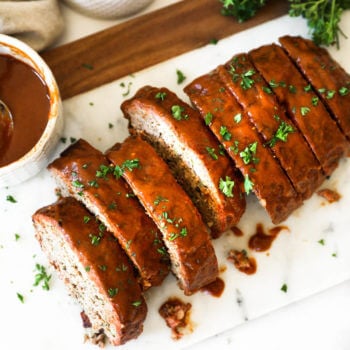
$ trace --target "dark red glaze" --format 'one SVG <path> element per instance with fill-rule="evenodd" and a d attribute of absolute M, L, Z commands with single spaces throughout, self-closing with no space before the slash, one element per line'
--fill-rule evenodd
<path fill-rule="evenodd" d="M 201 291 L 211 295 L 215 297 L 220 297 L 222 294 L 224 290 L 225 286 L 225 283 L 219 276 L 216 280 L 209 284 L 201 288 Z"/>

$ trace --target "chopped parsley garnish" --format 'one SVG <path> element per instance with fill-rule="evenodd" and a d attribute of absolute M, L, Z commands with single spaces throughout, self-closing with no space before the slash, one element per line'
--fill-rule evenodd
<path fill-rule="evenodd" d="M 119 290 L 117 289 L 119 288 L 109 288 L 108 291 L 109 296 L 112 298 L 117 295 Z"/>
<path fill-rule="evenodd" d="M 243 89 L 246 90 L 252 87 L 254 83 L 254 81 L 251 77 L 255 74 L 255 71 L 252 69 L 242 74 L 241 75 L 241 82 L 240 84 Z"/>
<path fill-rule="evenodd" d="M 132 305 L 136 307 L 140 306 L 142 303 L 143 302 L 139 300 L 135 300 L 137 301 L 132 302 Z"/>
<path fill-rule="evenodd" d="M 111 129 L 115 126 L 111 123 L 108 123 L 108 128 Z"/>
<path fill-rule="evenodd" d="M 226 126 L 221 126 L 220 129 L 220 134 L 223 138 L 223 139 L 227 141 L 231 140 L 231 136 L 232 136 L 230 132 L 228 130 Z"/>
<path fill-rule="evenodd" d="M 280 290 L 286 293 L 288 289 L 288 288 L 287 284 L 283 284 Z"/>
<path fill-rule="evenodd" d="M 263 86 L 262 89 L 265 93 L 270 94 L 272 94 L 272 92 L 271 88 L 267 87 L 268 86 Z"/>
<path fill-rule="evenodd" d="M 176 70 L 177 78 L 177 84 L 180 84 L 186 80 L 186 76 L 183 73 L 183 72 L 178 69 Z"/>
<path fill-rule="evenodd" d="M 292 126 L 283 121 L 282 120 L 275 134 L 271 140 L 267 143 L 270 147 L 273 147 L 276 143 L 277 141 L 281 141 L 286 142 L 288 137 L 288 134 L 294 132 L 294 130 Z"/>
<path fill-rule="evenodd" d="M 254 188 L 254 184 L 250 179 L 248 175 L 245 175 L 244 182 L 244 188 L 246 193 L 249 194 L 253 189 Z"/>
<path fill-rule="evenodd" d="M 233 197 L 233 190 L 235 183 L 229 176 L 226 176 L 225 180 L 221 178 L 220 179 L 219 184 L 219 188 L 222 193 L 227 197 Z"/>
<path fill-rule="evenodd" d="M 168 199 L 159 195 L 158 195 L 154 201 L 154 205 L 158 205 L 162 202 L 168 202 Z"/>
<path fill-rule="evenodd" d="M 17 233 L 15 233 L 15 241 L 18 241 L 19 240 L 21 236 Z"/>
<path fill-rule="evenodd" d="M 218 39 L 214 38 L 213 38 L 208 42 L 211 44 L 216 45 L 218 43 Z"/>
<path fill-rule="evenodd" d="M 237 19 L 239 23 L 243 22 L 249 19 L 255 15 L 258 9 L 260 9 L 266 2 L 266 0 L 245 0 L 241 1 L 231 0 L 220 0 L 223 5 L 222 6 L 221 13 L 226 16 L 232 16 Z"/>
<path fill-rule="evenodd" d="M 166 97 L 167 93 L 166 95 L 166 92 L 159 91 L 155 96 L 156 99 L 162 101 L 164 101 Z"/>
<path fill-rule="evenodd" d="M 85 271 L 89 272 L 91 270 L 90 266 L 85 266 Z"/>
<path fill-rule="evenodd" d="M 87 63 L 83 63 L 82 66 L 84 68 L 88 69 L 89 70 L 93 70 L 94 68 L 92 64 Z"/>
<path fill-rule="evenodd" d="M 6 198 L 6 200 L 12 203 L 17 203 L 17 200 L 11 195 L 7 195 Z"/>
<path fill-rule="evenodd" d="M 317 96 L 313 96 L 315 97 L 312 97 L 311 102 L 313 106 L 317 106 L 319 101 L 319 98 Z"/>
<path fill-rule="evenodd" d="M 295 94 L 297 90 L 295 86 L 293 85 L 289 85 L 289 92 L 293 93 L 294 94 Z"/>
<path fill-rule="evenodd" d="M 113 170 L 113 168 L 109 166 L 103 165 L 104 164 L 100 165 L 99 171 L 98 169 L 96 172 L 96 177 L 101 178 L 106 178 L 108 173 L 112 172 Z"/>
<path fill-rule="evenodd" d="M 102 271 L 106 271 L 107 270 L 107 266 L 105 265 L 98 265 L 99 269 Z"/>
<path fill-rule="evenodd" d="M 336 92 L 335 90 L 328 90 L 326 94 L 326 98 L 328 99 L 332 99 L 334 96 Z"/>
<path fill-rule="evenodd" d="M 304 87 L 304 91 L 306 92 L 310 92 L 312 89 L 311 84 L 308 84 L 308 85 Z"/>
<path fill-rule="evenodd" d="M 84 187 L 83 183 L 78 180 L 76 180 L 72 181 L 72 183 L 73 187 L 80 188 L 80 189 L 84 188 Z"/>
<path fill-rule="evenodd" d="M 233 118 L 236 123 L 239 123 L 242 119 L 242 114 L 241 113 L 237 113 L 234 117 L 235 118 Z"/>
<path fill-rule="evenodd" d="M 90 237 L 91 243 L 92 245 L 97 246 L 99 244 L 102 237 L 102 236 L 101 232 L 99 235 L 89 234 L 89 239 Z"/>
<path fill-rule="evenodd" d="M 319 244 L 324 246 L 325 244 L 325 243 L 324 239 L 320 239 L 318 242 Z"/>
<path fill-rule="evenodd" d="M 24 303 L 24 296 L 21 294 L 17 292 L 16 294 L 18 299 L 19 299 L 22 304 Z"/>
<path fill-rule="evenodd" d="M 99 186 L 96 180 L 92 180 L 88 182 L 89 186 L 92 187 L 98 188 Z"/>
<path fill-rule="evenodd" d="M 271 88 L 276 88 L 280 86 L 280 84 L 278 83 L 273 79 L 269 81 L 269 84 Z"/>
<path fill-rule="evenodd" d="M 37 271 L 37 272 L 35 276 L 34 286 L 38 286 L 41 282 L 42 283 L 42 287 L 43 289 L 48 291 L 50 288 L 49 284 L 51 277 L 51 275 L 48 275 L 44 266 L 39 264 L 36 264 L 35 267 Z"/>
<path fill-rule="evenodd" d="M 251 163 L 257 164 L 259 160 L 255 156 L 257 149 L 258 143 L 256 140 L 255 142 L 250 144 L 242 151 L 239 154 L 243 161 L 246 165 Z"/>
<path fill-rule="evenodd" d="M 92 219 L 88 216 L 84 216 L 83 218 L 83 222 L 86 223 L 87 223 Z"/>
<path fill-rule="evenodd" d="M 188 115 L 187 114 L 183 115 L 184 109 L 184 107 L 177 105 L 173 105 L 171 108 L 172 115 L 174 119 L 179 121 L 182 120 L 186 120 L 188 119 Z"/>
<path fill-rule="evenodd" d="M 209 112 L 205 114 L 204 120 L 206 125 L 209 126 L 211 124 L 213 117 L 212 113 Z"/>
<path fill-rule="evenodd" d="M 122 176 L 125 170 L 134 171 L 132 170 L 140 167 L 140 163 L 138 159 L 136 157 L 135 159 L 127 160 L 122 163 L 122 165 L 116 165 L 114 168 L 113 172 L 114 176 L 118 179 Z"/>
<path fill-rule="evenodd" d="M 233 145 L 230 146 L 230 150 L 231 150 L 235 153 L 233 154 L 238 154 L 239 150 L 238 145 L 239 145 L 239 141 L 235 140 Z"/>
<path fill-rule="evenodd" d="M 310 111 L 310 108 L 308 107 L 300 107 L 300 111 L 302 116 L 306 116 Z"/>
<path fill-rule="evenodd" d="M 129 95 L 131 86 L 132 84 L 132 82 L 128 82 L 127 89 L 123 94 L 122 92 L 122 96 L 125 97 Z M 121 88 L 122 87 L 125 87 L 125 83 L 121 82 L 123 83 L 120 83 Z"/>
<path fill-rule="evenodd" d="M 215 154 L 215 149 L 210 147 L 206 147 L 206 150 L 211 157 L 212 159 L 217 160 L 218 160 L 218 157 L 216 153 Z"/>
<path fill-rule="evenodd" d="M 349 93 L 349 89 L 346 87 L 344 86 L 339 89 L 339 93 L 341 96 L 345 96 Z"/>

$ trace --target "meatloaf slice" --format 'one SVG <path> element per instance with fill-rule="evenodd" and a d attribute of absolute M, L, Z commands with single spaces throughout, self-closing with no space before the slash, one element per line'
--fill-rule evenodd
<path fill-rule="evenodd" d="M 319 97 L 328 108 L 331 113 L 348 139 L 350 141 L 350 75 L 332 58 L 330 54 L 325 48 L 321 48 L 314 44 L 311 40 L 300 37 L 284 36 L 279 39 L 280 43 L 311 85 L 314 87 Z"/>
<path fill-rule="evenodd" d="M 289 116 L 294 122 L 304 136 L 320 163 L 326 175 L 329 176 L 337 166 L 340 158 L 347 153 L 347 141 L 335 122 L 331 117 L 323 104 L 317 96 L 317 94 L 309 83 L 300 73 L 283 49 L 279 45 L 271 44 L 252 50 L 249 54 L 256 68 L 270 85 L 277 97 L 279 102 L 285 106 Z"/>
<path fill-rule="evenodd" d="M 172 92 L 165 88 L 155 88 L 147 86 L 139 90 L 134 98 L 126 101 L 121 105 L 125 116 L 129 121 L 130 132 L 139 134 L 154 146 L 157 151 L 168 164 L 174 175 L 198 208 L 205 222 L 211 230 L 212 237 L 217 237 L 225 231 L 237 224 L 245 209 L 245 197 L 242 193 L 242 179 L 241 175 L 221 148 L 215 137 L 205 125 L 198 112 L 181 100 Z M 231 190 L 224 193 L 220 190 L 220 182 L 229 178 L 234 184 Z"/>
<path fill-rule="evenodd" d="M 215 71 L 198 78 L 185 87 L 185 91 L 199 111 L 207 124 L 225 148 L 245 177 L 245 188 L 247 193 L 253 191 L 269 214 L 273 223 L 277 224 L 286 219 L 295 209 L 301 205 L 301 201 L 283 170 L 274 158 L 268 148 L 264 147 L 264 143 L 256 129 L 250 122 L 247 115 L 232 95 L 225 87 L 217 72 Z"/>
<path fill-rule="evenodd" d="M 110 232 L 106 231 L 104 225 L 97 221 L 95 217 L 88 212 L 85 207 L 70 196 L 69 198 L 62 198 L 53 204 L 38 210 L 32 217 L 36 232 L 36 237 L 51 263 L 57 271 L 59 276 L 65 283 L 71 295 L 80 303 L 91 323 L 93 331 L 99 332 L 101 328 L 112 344 L 119 345 L 139 336 L 143 329 L 143 324 L 148 310 L 140 288 L 135 277 L 133 267 L 126 255 Z"/>
<path fill-rule="evenodd" d="M 264 139 L 265 145 L 271 149 L 285 171 L 294 186 L 295 190 L 301 195 L 302 199 L 306 199 L 310 197 L 323 181 L 324 177 L 320 164 L 313 154 L 311 150 L 303 137 L 292 121 L 288 119 L 283 108 L 279 104 L 272 90 L 263 79 L 261 75 L 256 71 L 247 54 L 243 53 L 235 56 L 223 67 L 219 67 L 218 72 L 225 85 L 236 98 L 249 117 L 251 122 L 257 129 Z M 247 73 L 251 75 L 252 83 L 249 88 L 242 83 L 242 79 Z"/>
<path fill-rule="evenodd" d="M 138 201 L 133 195 L 132 191 L 124 180 L 116 181 L 112 173 L 112 168 L 104 155 L 84 140 L 79 140 L 63 152 L 60 157 L 49 165 L 49 169 L 64 192 L 74 196 L 78 200 L 84 203 L 88 209 L 98 217 L 115 236 L 139 272 L 141 282 L 145 289 L 161 283 L 169 272 L 169 263 L 166 257 L 165 250 L 160 233 L 153 221 L 147 216 Z"/>
<path fill-rule="evenodd" d="M 179 281 L 180 287 L 189 295 L 215 280 L 218 275 L 218 265 L 215 253 L 210 240 L 209 232 L 196 208 L 182 188 L 176 181 L 167 165 L 156 152 L 153 147 L 139 136 L 128 137 L 122 144 L 115 145 L 107 154 L 108 158 L 120 169 L 120 175 L 124 177 L 150 216 L 158 226 L 161 231 L 170 256 L 173 271 Z"/>

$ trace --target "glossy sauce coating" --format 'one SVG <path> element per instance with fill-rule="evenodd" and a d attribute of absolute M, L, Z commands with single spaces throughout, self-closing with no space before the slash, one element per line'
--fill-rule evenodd
<path fill-rule="evenodd" d="M 349 114 L 350 108 L 350 75 L 334 60 L 326 49 L 317 46 L 311 40 L 300 37 L 285 36 L 279 39 L 282 46 L 297 65 L 306 78 L 318 91 L 318 95 L 329 109 L 337 121 L 344 133 L 350 142 L 350 118 Z"/>
<path fill-rule="evenodd" d="M 180 99 L 172 92 L 165 88 L 155 88 L 147 86 L 139 90 L 134 98 L 123 103 L 122 108 L 126 115 L 134 110 L 142 110 L 145 114 L 145 124 L 149 115 L 157 115 L 158 120 L 165 124 L 169 131 L 173 134 L 183 148 L 184 155 L 179 149 L 172 151 L 171 155 L 165 154 L 168 163 L 178 163 L 181 169 L 196 169 L 194 164 L 201 164 L 196 176 L 199 180 L 195 189 L 187 183 L 185 170 L 183 180 L 181 174 L 177 179 L 193 200 L 210 228 L 214 239 L 238 222 L 245 209 L 245 197 L 241 192 L 243 187 L 241 175 L 227 156 L 220 148 L 220 144 L 215 137 L 205 125 L 199 113 Z M 219 189 L 220 179 L 226 179 L 227 175 L 235 183 L 230 197 L 224 195 Z M 177 121 L 172 114 L 173 106 L 179 106 L 182 111 L 182 115 L 187 117 Z M 130 132 L 136 132 L 132 128 Z M 161 94 L 162 98 L 157 97 Z"/>
<path fill-rule="evenodd" d="M 122 144 L 118 144 L 106 154 L 113 164 L 121 166 L 128 160 L 138 160 L 139 166 L 131 171 L 125 170 L 122 175 L 128 183 L 146 210 L 148 214 L 154 221 L 162 233 L 164 242 L 168 249 L 173 271 L 178 278 L 180 286 L 186 294 L 192 294 L 218 277 L 218 265 L 214 249 L 210 240 L 209 232 L 202 220 L 199 213 L 190 199 L 172 175 L 167 165 L 159 156 L 150 144 L 138 137 L 128 137 Z"/>
<path fill-rule="evenodd" d="M 218 71 L 221 78 L 225 83 L 226 86 L 236 98 L 246 112 L 252 122 L 264 139 L 266 147 L 270 149 L 278 160 L 288 176 L 297 192 L 301 195 L 302 199 L 306 199 L 310 197 L 323 181 L 324 177 L 321 167 L 308 145 L 292 121 L 288 119 L 283 109 L 277 101 L 272 88 L 265 82 L 260 74 L 256 71 L 247 54 L 243 53 L 235 56 L 225 65 L 225 69 L 219 68 Z M 241 85 L 241 81 L 238 77 L 248 72 L 252 72 L 251 78 L 252 83 L 249 89 L 244 89 Z"/>
<path fill-rule="evenodd" d="M 232 158 L 237 166 L 245 177 L 247 179 L 253 183 L 252 190 L 256 195 L 269 214 L 272 221 L 276 224 L 286 219 L 291 213 L 294 210 L 301 205 L 301 201 L 289 180 L 280 166 L 269 151 L 263 145 L 263 141 L 255 128 L 250 122 L 248 117 L 244 111 L 232 95 L 225 88 L 216 71 L 198 78 L 184 89 L 205 120 L 208 113 L 212 114 L 212 119 L 209 124 L 210 128 Z M 234 117 L 240 113 L 241 118 L 239 123 L 235 122 Z M 250 155 L 250 159 L 244 159 L 243 153 Z M 254 152 L 245 151 L 255 146 Z M 226 133 L 223 132 L 225 127 Z"/>
<path fill-rule="evenodd" d="M 157 227 L 145 213 L 142 207 L 134 196 L 131 189 L 123 179 L 116 180 L 109 169 L 109 163 L 104 155 L 85 141 L 81 139 L 64 151 L 59 158 L 49 165 L 49 170 L 64 181 L 70 188 L 70 192 L 75 194 L 78 199 L 84 201 L 85 197 L 98 211 L 101 218 L 103 217 L 106 224 L 118 240 L 139 272 L 141 281 L 145 289 L 161 283 L 169 272 L 169 262 L 166 258 L 166 252 Z M 102 173 L 105 168 L 106 174 Z"/>
<path fill-rule="evenodd" d="M 147 307 L 134 274 L 133 266 L 110 232 L 101 227 L 99 222 L 75 199 L 69 197 L 60 199 L 56 203 L 38 210 L 33 216 L 34 222 L 49 222 L 52 228 L 51 234 L 64 236 L 65 242 L 76 255 L 88 274 L 88 278 L 92 280 L 102 295 L 110 300 L 108 307 L 113 308 L 119 319 L 109 320 L 114 322 L 120 334 L 116 335 L 117 343 L 123 343 L 128 340 L 136 337 L 142 332 L 142 324 L 146 316 Z M 66 277 L 66 271 L 60 271 L 62 279 Z M 93 236 L 100 237 L 98 241 L 92 240 Z"/>
<path fill-rule="evenodd" d="M 331 174 L 337 166 L 340 158 L 347 153 L 348 145 L 345 138 L 323 104 L 321 100 L 318 99 L 317 94 L 298 70 L 283 49 L 277 45 L 274 44 L 261 47 L 251 51 L 249 55 L 258 71 L 259 71 L 266 81 L 278 84 L 273 90 L 278 98 L 279 103 L 285 105 L 289 116 L 294 122 L 304 136 L 320 163 L 324 172 L 327 176 Z M 277 66 L 280 69 L 273 69 Z"/>
<path fill-rule="evenodd" d="M 6 55 L 0 55 L 0 99 L 4 101 L 10 109 L 14 119 L 14 124 L 13 133 L 2 146 L 0 141 L 0 167 L 8 164 L 20 158 L 30 151 L 40 138 L 44 131 L 48 121 L 50 102 L 48 87 L 37 73 L 28 65 L 18 60 Z"/>

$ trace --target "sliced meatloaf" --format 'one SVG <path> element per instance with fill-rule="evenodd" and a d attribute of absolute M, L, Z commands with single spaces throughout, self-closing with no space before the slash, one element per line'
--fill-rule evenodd
<path fill-rule="evenodd" d="M 340 158 L 347 153 L 347 141 L 334 120 L 332 119 L 324 105 L 319 99 L 313 88 L 305 78 L 300 73 L 283 49 L 279 45 L 271 44 L 252 50 L 249 54 L 256 68 L 268 83 L 276 95 L 279 101 L 286 109 L 288 114 L 305 138 L 319 161 L 325 174 L 329 176 L 337 166 Z"/>
<path fill-rule="evenodd" d="M 180 287 L 184 290 L 185 294 L 191 294 L 206 285 L 214 281 L 218 275 L 218 265 L 215 253 L 210 240 L 209 232 L 196 208 L 186 193 L 176 181 L 167 165 L 157 153 L 153 147 L 139 136 L 128 137 L 122 144 L 116 144 L 106 155 L 120 171 L 120 176 L 124 177 L 150 216 L 158 226 L 161 231 L 170 256 L 173 271 L 178 279 Z"/>
<path fill-rule="evenodd" d="M 334 60 L 326 49 L 317 46 L 311 40 L 300 37 L 284 36 L 279 39 L 280 43 L 311 85 L 314 87 L 318 96 L 328 108 L 331 113 L 348 139 L 350 141 L 350 75 Z"/>
<path fill-rule="evenodd" d="M 147 86 L 139 90 L 134 98 L 126 101 L 121 105 L 125 116 L 129 121 L 130 132 L 139 134 L 154 146 L 157 151 L 168 164 L 174 175 L 198 208 L 205 222 L 211 230 L 212 237 L 217 237 L 225 231 L 237 224 L 245 209 L 245 197 L 242 193 L 242 177 L 224 151 L 215 137 L 205 125 L 199 113 L 177 97 L 174 93 L 165 88 L 155 88 Z M 230 179 L 234 185 L 230 191 L 220 191 L 220 183 L 226 179 Z"/>
<path fill-rule="evenodd" d="M 263 137 L 266 147 L 269 147 L 282 166 L 292 183 L 296 191 L 301 195 L 302 199 L 306 199 L 310 197 L 323 181 L 324 177 L 320 164 L 313 154 L 312 151 L 299 131 L 292 121 L 287 118 L 284 110 L 277 101 L 276 97 L 270 87 L 264 80 L 260 74 L 256 71 L 247 54 L 243 53 L 234 56 L 224 67 L 219 67 L 218 71 L 221 78 L 230 92 L 235 96 L 237 100 L 249 117 L 252 123 Z M 242 84 L 242 77 L 248 74 L 252 82 L 249 86 Z"/>
<path fill-rule="evenodd" d="M 63 152 L 60 157 L 50 164 L 48 168 L 64 192 L 73 196 L 84 203 L 88 209 L 100 219 L 115 236 L 139 272 L 141 282 L 145 289 L 160 284 L 169 272 L 169 264 L 164 245 L 161 239 L 161 235 L 157 227 L 147 215 L 127 184 L 123 179 L 116 181 L 113 174 L 113 170 L 108 161 L 102 153 L 94 148 L 87 141 L 79 140 Z"/>
<path fill-rule="evenodd" d="M 225 86 L 216 71 L 198 78 L 185 87 L 185 91 L 199 111 L 207 124 L 225 148 L 245 177 L 244 185 L 247 193 L 253 191 L 269 214 L 273 223 L 277 224 L 285 219 L 302 203 L 289 180 L 280 166 L 264 143 L 256 129 L 250 122 L 248 116 Z"/>
<path fill-rule="evenodd" d="M 71 197 L 67 198 L 62 198 L 53 204 L 38 210 L 32 217 L 36 232 L 36 236 L 43 250 L 74 298 L 79 302 L 90 321 L 94 331 L 98 332 L 103 331 L 113 345 L 118 345 L 137 337 L 142 331 L 147 309 L 140 287 L 135 277 L 133 267 L 128 258 L 111 233 L 80 203 Z"/>

